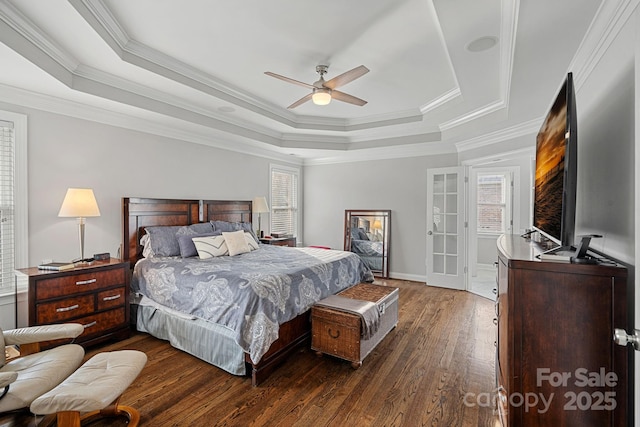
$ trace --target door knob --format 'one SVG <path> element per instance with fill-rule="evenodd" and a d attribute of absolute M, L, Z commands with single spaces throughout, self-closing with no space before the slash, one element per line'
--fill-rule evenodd
<path fill-rule="evenodd" d="M 629 335 L 625 330 L 616 328 L 614 331 L 614 342 L 619 345 L 624 346 L 631 343 L 635 350 L 640 351 L 640 330 L 636 329 L 634 330 L 633 334 Z"/>
<path fill-rule="evenodd" d="M 429 236 L 433 234 L 433 233 L 430 229 L 427 233 Z"/>

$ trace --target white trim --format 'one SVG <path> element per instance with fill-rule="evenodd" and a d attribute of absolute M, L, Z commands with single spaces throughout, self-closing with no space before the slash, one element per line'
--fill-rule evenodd
<path fill-rule="evenodd" d="M 544 118 L 539 119 L 534 119 L 520 124 L 481 135 L 462 141 L 455 143 L 456 148 L 458 152 L 463 152 L 492 145 L 497 143 L 514 139 L 522 136 L 533 135 L 537 134 Z"/>
<path fill-rule="evenodd" d="M 269 193 L 268 203 L 271 210 L 273 206 L 273 201 L 271 200 L 272 188 L 272 175 L 274 170 L 289 172 L 297 176 L 297 219 L 296 242 L 296 246 L 303 246 L 303 229 L 304 231 L 303 222 L 303 175 L 302 168 L 272 163 L 269 166 L 269 184 L 268 195 Z M 271 231 L 271 214 L 269 217 L 269 231 Z"/>
<path fill-rule="evenodd" d="M 579 90 L 582 85 L 588 78 L 607 51 L 614 40 L 630 18 L 640 3 L 640 0 L 609 0 L 600 2 L 600 6 L 580 45 L 569 66 L 568 71 L 574 70 L 575 82 L 576 90 Z"/>
<path fill-rule="evenodd" d="M 422 275 L 409 274 L 394 272 L 389 272 L 389 279 L 405 280 L 426 283 L 426 276 Z"/>
<path fill-rule="evenodd" d="M 14 126 L 15 148 L 14 186 L 15 220 L 14 226 L 15 248 L 14 260 L 15 268 L 23 268 L 29 266 L 28 253 L 28 160 L 27 116 L 23 114 L 8 111 L 0 110 L 0 119 L 13 122 Z"/>

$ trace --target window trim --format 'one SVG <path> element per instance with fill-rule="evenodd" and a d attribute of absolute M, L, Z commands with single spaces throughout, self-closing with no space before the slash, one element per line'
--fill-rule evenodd
<path fill-rule="evenodd" d="M 14 135 L 15 141 L 14 154 L 15 158 L 14 162 L 14 240 L 14 268 L 24 268 L 29 265 L 28 256 L 28 189 L 27 176 L 28 178 L 27 168 L 28 163 L 27 152 L 27 115 L 3 110 L 0 110 L 0 120 L 12 122 L 14 126 Z M 18 292 L 27 291 L 24 285 L 19 287 Z"/>
<path fill-rule="evenodd" d="M 486 172 L 478 172 L 475 181 L 475 192 L 476 198 L 475 202 L 476 208 L 476 233 L 481 236 L 489 235 L 488 236 L 500 235 L 508 232 L 512 225 L 507 222 L 513 221 L 510 203 L 511 197 L 511 188 L 513 184 L 513 180 L 511 172 L 507 171 L 488 171 Z M 484 176 L 501 176 L 504 184 L 503 189 L 503 203 L 481 203 L 478 201 L 480 181 L 479 179 Z M 479 206 L 500 206 L 503 210 L 503 230 L 499 231 L 481 229 L 478 225 L 479 219 L 480 218 L 479 211 Z"/>
<path fill-rule="evenodd" d="M 294 174 L 297 178 L 297 201 L 296 224 L 297 224 L 295 233 L 298 246 L 302 243 L 302 173 L 301 168 L 271 163 L 269 169 L 269 205 L 272 210 L 273 206 L 272 194 L 273 182 L 273 171 L 279 171 Z M 270 214 L 269 223 L 269 230 L 271 233 L 272 227 L 272 217 Z"/>

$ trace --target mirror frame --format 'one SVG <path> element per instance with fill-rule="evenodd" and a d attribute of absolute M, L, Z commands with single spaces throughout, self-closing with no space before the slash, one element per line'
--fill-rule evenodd
<path fill-rule="evenodd" d="M 352 248 L 351 224 L 356 218 L 358 221 L 358 227 L 366 229 L 367 233 L 371 233 L 376 220 L 380 222 L 379 227 L 374 228 L 376 235 L 380 236 L 381 240 L 381 268 L 372 268 L 369 262 L 363 257 L 360 257 L 369 265 L 375 277 L 389 278 L 389 261 L 391 230 L 391 210 L 345 210 L 344 235 L 344 250 L 356 253 Z"/>

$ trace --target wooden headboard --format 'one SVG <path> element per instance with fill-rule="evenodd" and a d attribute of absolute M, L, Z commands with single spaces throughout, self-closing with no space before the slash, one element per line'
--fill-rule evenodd
<path fill-rule="evenodd" d="M 132 268 L 138 260 L 142 258 L 142 247 L 139 242 L 144 233 L 145 227 L 154 226 L 188 225 L 200 222 L 207 222 L 213 220 L 219 220 L 233 222 L 252 222 L 252 201 L 246 201 L 165 199 L 141 198 L 122 198 L 123 251 L 122 256 L 123 260 L 128 260 Z"/>

